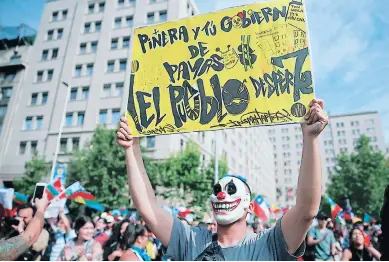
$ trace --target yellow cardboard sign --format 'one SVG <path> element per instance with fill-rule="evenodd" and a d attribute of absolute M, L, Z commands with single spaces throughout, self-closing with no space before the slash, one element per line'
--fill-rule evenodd
<path fill-rule="evenodd" d="M 281 123 L 300 122 L 307 111 L 309 102 L 313 99 L 314 95 L 310 56 L 308 44 L 305 10 L 302 2 L 287 0 L 278 0 L 270 2 L 261 3 L 228 9 L 221 11 L 147 27 L 135 29 L 134 34 L 128 104 L 126 117 L 135 136 L 155 135 L 194 131 L 276 124 Z"/>

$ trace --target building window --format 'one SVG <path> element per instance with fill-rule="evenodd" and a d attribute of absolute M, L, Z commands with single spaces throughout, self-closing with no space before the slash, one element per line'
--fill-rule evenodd
<path fill-rule="evenodd" d="M 48 52 L 49 54 L 48 50 L 44 50 L 42 51 L 41 60 L 43 60 L 43 61 L 48 59 Z"/>
<path fill-rule="evenodd" d="M 121 17 L 117 18 L 115 18 L 114 24 L 114 28 L 116 28 L 117 29 L 121 27 Z"/>
<path fill-rule="evenodd" d="M 63 35 L 63 29 L 58 29 L 57 32 L 57 39 L 61 39 Z"/>
<path fill-rule="evenodd" d="M 97 22 L 95 22 L 95 32 L 100 32 L 101 30 L 101 22 L 99 21 Z"/>
<path fill-rule="evenodd" d="M 47 34 L 47 40 L 53 40 L 54 30 L 49 30 Z"/>
<path fill-rule="evenodd" d="M 109 97 L 111 92 L 111 84 L 104 84 L 103 89 L 103 97 Z"/>
<path fill-rule="evenodd" d="M 56 48 L 52 50 L 52 55 L 51 59 L 54 59 L 58 57 L 58 48 Z"/>
<path fill-rule="evenodd" d="M 27 142 L 23 141 L 21 143 L 20 141 L 19 149 L 19 153 L 20 155 L 24 155 L 26 151 Z"/>
<path fill-rule="evenodd" d="M 155 148 L 155 136 L 148 136 L 147 139 L 147 148 L 150 149 Z M 181 141 L 182 142 L 183 142 L 182 138 Z"/>
<path fill-rule="evenodd" d="M 107 72 L 112 73 L 110 72 L 114 72 L 114 62 L 115 61 L 111 60 L 109 62 L 108 60 L 107 67 Z"/>
<path fill-rule="evenodd" d="M 12 87 L 4 87 L 0 89 L 2 90 L 1 91 L 0 93 L 3 98 L 10 98 L 12 94 Z"/>
<path fill-rule="evenodd" d="M 81 43 L 80 46 L 80 52 L 78 53 L 82 54 L 86 54 L 87 51 L 86 50 L 87 46 L 86 43 Z"/>
<path fill-rule="evenodd" d="M 48 70 L 47 73 L 47 81 L 51 81 L 53 77 L 53 70 Z"/>
<path fill-rule="evenodd" d="M 125 60 L 120 60 L 120 66 L 119 70 L 121 71 L 125 71 L 126 69 L 127 61 Z"/>
<path fill-rule="evenodd" d="M 119 97 L 123 95 L 123 90 L 124 84 L 123 82 L 119 82 L 117 83 L 116 84 L 116 96 L 120 96 Z"/>
<path fill-rule="evenodd" d="M 31 147 L 30 152 L 32 153 L 30 154 L 35 154 L 37 151 L 37 146 L 38 142 L 36 141 L 31 141 L 30 145 Z"/>
<path fill-rule="evenodd" d="M 97 46 L 98 42 L 96 41 L 92 42 L 91 43 L 91 53 L 96 53 L 97 51 Z"/>
<path fill-rule="evenodd" d="M 66 116 L 66 121 L 65 125 L 68 126 L 72 126 L 73 124 L 73 113 L 67 113 Z"/>
<path fill-rule="evenodd" d="M 115 38 L 111 40 L 111 49 L 117 49 L 118 47 L 118 38 Z"/>
<path fill-rule="evenodd" d="M 88 64 L 87 67 L 87 75 L 90 76 L 93 74 L 93 64 Z"/>
<path fill-rule="evenodd" d="M 48 92 L 44 92 L 43 94 L 42 92 L 42 103 L 41 104 L 43 105 L 47 103 L 48 97 Z"/>
<path fill-rule="evenodd" d="M 89 14 L 93 14 L 94 13 L 94 9 L 95 5 L 94 3 L 90 4 L 88 6 L 88 12 Z"/>
<path fill-rule="evenodd" d="M 147 16 L 147 23 L 149 24 L 153 24 L 155 22 L 154 13 L 148 13 Z"/>
<path fill-rule="evenodd" d="M 129 0 L 129 2 L 131 6 L 134 5 L 135 5 L 136 0 Z"/>
<path fill-rule="evenodd" d="M 72 150 L 78 150 L 79 148 L 79 140 L 81 140 L 77 137 L 73 138 L 72 139 Z"/>
<path fill-rule="evenodd" d="M 124 37 L 123 40 L 123 48 L 128 48 L 130 44 L 130 37 Z"/>
<path fill-rule="evenodd" d="M 79 89 L 75 88 L 73 88 L 71 89 L 70 100 L 73 101 L 77 100 L 77 90 Z"/>
<path fill-rule="evenodd" d="M 119 123 L 120 119 L 120 109 L 113 109 L 112 112 L 112 121 L 110 122 L 117 124 L 115 123 Z"/>
<path fill-rule="evenodd" d="M 85 23 L 84 28 L 84 33 L 90 33 L 91 27 L 91 23 Z"/>
<path fill-rule="evenodd" d="M 42 82 L 43 80 L 43 71 L 38 71 L 37 74 L 37 82 Z"/>
<path fill-rule="evenodd" d="M 53 12 L 52 15 L 52 21 L 57 21 L 58 19 L 58 12 Z"/>
<path fill-rule="evenodd" d="M 37 119 L 36 125 L 36 129 L 41 129 L 43 124 L 43 116 L 38 116 Z"/>
<path fill-rule="evenodd" d="M 75 77 L 80 77 L 81 75 L 82 69 L 82 65 L 76 65 L 75 70 Z"/>
<path fill-rule="evenodd" d="M 82 99 L 84 100 L 88 100 L 89 94 L 89 87 L 83 87 L 82 90 Z"/>
<path fill-rule="evenodd" d="M 31 105 L 37 105 L 38 95 L 38 93 L 33 93 L 31 97 Z"/>
<path fill-rule="evenodd" d="M 99 12 L 104 12 L 105 6 L 105 2 L 101 2 L 100 4 L 99 2 Z"/>
<path fill-rule="evenodd" d="M 66 20 L 67 18 L 68 11 L 67 10 L 63 10 L 62 13 L 62 20 Z"/>
<path fill-rule="evenodd" d="M 26 117 L 25 122 L 25 130 L 31 130 L 32 128 L 32 122 L 33 118 L 31 117 Z"/>
<path fill-rule="evenodd" d="M 99 123 L 102 124 L 106 124 L 107 122 L 107 110 L 100 110 L 99 117 Z"/>
<path fill-rule="evenodd" d="M 84 117 L 85 113 L 83 112 L 78 112 L 77 119 L 77 126 L 83 126 L 84 122 Z"/>
<path fill-rule="evenodd" d="M 159 19 L 162 23 L 163 22 L 167 21 L 167 11 L 160 11 L 159 14 Z"/>
<path fill-rule="evenodd" d="M 156 0 L 149 0 L 149 3 L 152 4 L 156 3 Z"/>
<path fill-rule="evenodd" d="M 67 138 L 61 138 L 60 143 L 60 152 L 65 153 L 67 152 Z"/>
<path fill-rule="evenodd" d="M 133 17 L 132 16 L 128 16 L 127 18 L 126 16 L 126 22 L 127 26 L 132 27 L 133 25 Z"/>
<path fill-rule="evenodd" d="M 19 55 L 12 55 L 14 56 L 10 57 L 9 61 L 12 62 L 17 62 L 21 61 L 21 56 Z"/>
<path fill-rule="evenodd" d="M 124 6 L 124 0 L 118 0 L 118 8 L 123 8 Z"/>

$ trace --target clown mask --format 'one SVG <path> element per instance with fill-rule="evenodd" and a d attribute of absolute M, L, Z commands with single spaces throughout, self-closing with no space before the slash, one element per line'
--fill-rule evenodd
<path fill-rule="evenodd" d="M 214 217 L 217 222 L 222 225 L 227 225 L 233 223 L 242 217 L 245 213 L 250 204 L 250 195 L 249 190 L 246 184 L 241 180 L 237 178 L 230 176 L 226 176 L 221 179 L 213 188 L 213 193 L 210 198 L 211 203 Z"/>

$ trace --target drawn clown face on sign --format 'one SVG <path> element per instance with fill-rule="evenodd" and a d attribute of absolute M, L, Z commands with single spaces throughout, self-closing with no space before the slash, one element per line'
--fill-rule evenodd
<path fill-rule="evenodd" d="M 241 28 L 243 23 L 242 21 L 243 15 L 243 14 L 244 13 L 240 12 L 238 14 L 230 18 L 230 20 L 232 23 L 232 25 L 236 28 Z"/>
<path fill-rule="evenodd" d="M 212 208 L 214 217 L 217 222 L 222 225 L 227 225 L 233 223 L 242 217 L 246 212 L 250 205 L 250 192 L 247 185 L 240 179 L 233 176 L 224 176 L 213 188 L 213 193 L 210 198 Z"/>

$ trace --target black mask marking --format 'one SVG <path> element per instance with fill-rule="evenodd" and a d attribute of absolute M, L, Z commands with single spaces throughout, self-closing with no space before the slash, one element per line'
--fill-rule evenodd
<path fill-rule="evenodd" d="M 236 193 L 237 191 L 236 185 L 234 183 L 232 179 L 231 180 L 226 186 L 226 190 L 229 195 L 232 195 Z"/>
<path fill-rule="evenodd" d="M 222 191 L 222 188 L 220 184 L 219 183 L 213 186 L 213 193 L 216 197 L 218 193 Z"/>

